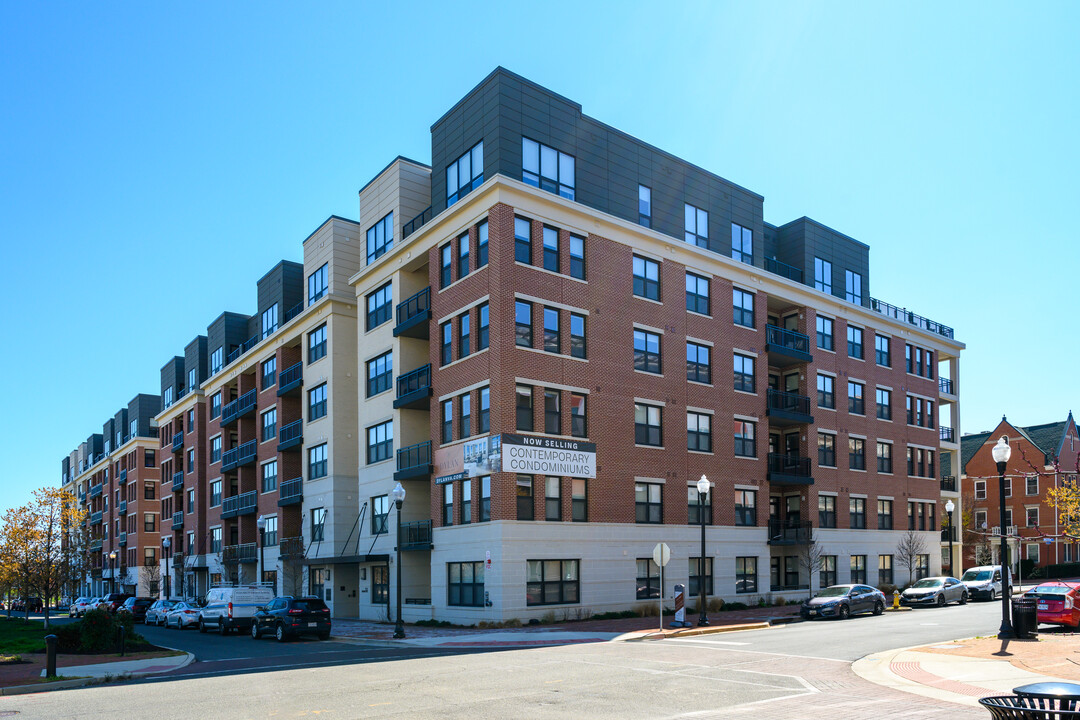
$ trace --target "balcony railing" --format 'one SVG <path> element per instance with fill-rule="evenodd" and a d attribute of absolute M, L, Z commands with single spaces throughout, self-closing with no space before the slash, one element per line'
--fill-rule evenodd
<path fill-rule="evenodd" d="M 768 466 L 768 478 L 770 483 L 780 485 L 807 485 L 815 483 L 811 473 L 810 459 L 804 456 L 769 453 L 767 458 Z"/>
<path fill-rule="evenodd" d="M 225 452 L 222 457 L 222 472 L 228 472 L 236 468 L 254 463 L 257 457 L 257 452 L 258 440 L 252 440 Z"/>
<path fill-rule="evenodd" d="M 303 478 L 300 477 L 282 482 L 279 487 L 279 493 L 278 506 L 281 507 L 297 504 L 303 501 Z"/>
<path fill-rule="evenodd" d="M 87 499 L 87 495 L 85 491 L 78 491 L 78 500 L 80 504 L 85 504 Z"/>
<path fill-rule="evenodd" d="M 260 335 L 256 335 L 243 342 L 239 347 L 230 352 L 226 359 L 226 365 L 230 364 L 256 345 L 261 339 Z"/>
<path fill-rule="evenodd" d="M 126 500 L 121 500 L 117 505 L 117 513 L 121 516 L 126 515 L 127 509 L 127 504 L 128 504 Z"/>
<path fill-rule="evenodd" d="M 126 546 L 127 542 L 127 532 L 121 532 L 118 536 L 118 542 L 120 546 Z"/>
<path fill-rule="evenodd" d="M 175 492 L 182 491 L 184 486 L 184 475 L 182 471 L 177 472 L 173 473 L 172 480 L 172 491 Z"/>
<path fill-rule="evenodd" d="M 89 494 L 91 498 L 101 497 L 103 489 L 103 483 L 98 483 L 98 484 L 90 486 Z"/>
<path fill-rule="evenodd" d="M 294 448 L 299 448 L 303 442 L 303 419 L 288 424 L 281 427 L 279 431 L 279 443 L 277 449 L 278 452 Z"/>
<path fill-rule="evenodd" d="M 221 516 L 223 520 L 242 515 L 255 513 L 257 506 L 257 491 L 251 491 L 239 495 L 223 499 Z"/>
<path fill-rule="evenodd" d="M 399 535 L 402 550 L 425 550 L 432 549 L 432 520 L 427 520 L 404 523 L 400 524 Z"/>
<path fill-rule="evenodd" d="M 767 414 L 771 419 L 771 425 L 782 425 L 813 422 L 813 418 L 810 414 L 810 397 L 801 394 L 776 390 L 769 388 L 767 392 Z"/>
<path fill-rule="evenodd" d="M 279 554 L 281 558 L 293 558 L 302 557 L 304 553 L 304 543 L 302 537 L 289 537 L 281 539 L 279 546 Z"/>
<path fill-rule="evenodd" d="M 900 308 L 871 297 L 870 302 L 871 309 L 883 315 L 909 324 L 932 333 L 938 334 L 951 339 L 955 336 L 952 328 L 941 324 L 916 314 L 904 308 Z"/>
<path fill-rule="evenodd" d="M 283 316 L 282 324 L 286 324 L 299 315 L 303 310 L 305 303 L 301 302 L 286 310 Z"/>
<path fill-rule="evenodd" d="M 301 361 L 285 369 L 279 374 L 277 395 L 282 396 L 301 387 L 303 380 L 303 363 Z"/>
<path fill-rule="evenodd" d="M 103 546 L 103 542 L 101 538 L 90 540 L 89 549 L 92 551 L 100 551 Z"/>
<path fill-rule="evenodd" d="M 184 443 L 183 432 L 178 432 L 173 435 L 172 444 L 172 449 L 173 453 L 182 451 Z"/>
<path fill-rule="evenodd" d="M 172 529 L 177 530 L 182 529 L 184 525 L 184 515 L 183 511 L 175 511 L 172 516 Z"/>
<path fill-rule="evenodd" d="M 253 411 L 256 407 L 257 391 L 253 389 L 245 393 L 235 400 L 225 405 L 222 411 L 222 416 L 221 425 L 224 426 L 228 425 L 240 418 Z"/>
<path fill-rule="evenodd" d="M 125 483 L 128 476 L 128 472 L 125 468 L 118 473 L 117 478 L 119 483 Z"/>
<path fill-rule="evenodd" d="M 430 206 L 402 226 L 402 239 L 406 238 L 425 224 L 432 219 L 432 207 Z"/>
<path fill-rule="evenodd" d="M 782 262 L 775 259 L 766 257 L 765 260 L 765 269 L 769 272 L 773 273 L 802 284 L 804 275 L 802 269 Z"/>
<path fill-rule="evenodd" d="M 256 562 L 257 558 L 257 548 L 256 543 L 246 543 L 237 545 L 227 545 L 222 548 L 222 561 L 226 563 L 247 562 Z"/>
<path fill-rule="evenodd" d="M 426 407 L 432 393 L 431 380 L 431 364 L 423 366 L 398 377 L 396 383 L 396 398 L 393 404 L 393 408 L 413 408 Z"/>
<path fill-rule="evenodd" d="M 952 427 L 941 425 L 943 426 L 939 426 L 939 437 L 942 442 L 948 442 L 952 443 L 956 442 L 954 429 Z"/>
<path fill-rule="evenodd" d="M 1006 536 L 1018 536 L 1017 526 L 1015 525 L 1006 526 Z M 993 526 L 991 529 L 991 536 L 1001 536 L 1000 526 Z"/>
<path fill-rule="evenodd" d="M 807 544 L 811 541 L 813 532 L 812 524 L 808 521 L 802 522 L 785 522 L 778 518 L 770 518 L 768 528 L 768 543 L 775 545 Z"/>
<path fill-rule="evenodd" d="M 948 492 L 956 492 L 957 490 L 956 476 L 942 476 L 940 480 L 941 491 Z"/>
<path fill-rule="evenodd" d="M 398 450 L 396 456 L 396 471 L 394 477 L 395 481 L 429 476 L 433 470 L 432 464 L 431 441 L 424 441 Z"/>
<path fill-rule="evenodd" d="M 429 338 L 428 322 L 431 316 L 430 301 L 430 287 L 426 287 L 409 298 L 396 306 L 396 325 L 393 332 L 394 336 L 406 336 L 424 338 Z"/>
<path fill-rule="evenodd" d="M 940 377 L 939 380 L 939 389 L 941 393 L 946 394 L 954 394 L 954 388 L 952 379 L 948 378 Z"/>
<path fill-rule="evenodd" d="M 101 525 L 103 518 L 103 511 L 98 511 L 91 514 L 91 519 L 90 521 L 91 525 Z"/>
<path fill-rule="evenodd" d="M 766 325 L 766 350 L 770 355 L 770 362 L 781 367 L 799 362 L 812 362 L 809 337 L 805 334 L 773 325 Z"/>
<path fill-rule="evenodd" d="M 184 553 L 174 553 L 172 557 L 172 566 L 177 569 L 183 569 L 184 565 Z"/>

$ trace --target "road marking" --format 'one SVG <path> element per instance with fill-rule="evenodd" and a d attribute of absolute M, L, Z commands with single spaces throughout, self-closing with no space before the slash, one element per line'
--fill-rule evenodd
<path fill-rule="evenodd" d="M 245 667 L 230 669 L 234 672 L 280 670 L 311 668 L 326 665 L 342 664 L 342 660 L 331 660 L 331 661 Z M 157 681 L 191 679 L 210 676 L 220 677 L 220 671 L 209 671 L 200 673 L 176 673 L 148 676 L 147 679 Z M 419 653 L 412 655 L 402 655 L 367 657 L 356 659 L 370 662 L 379 662 L 391 660 L 403 660 L 442 655 L 442 653 Z"/>
<path fill-rule="evenodd" d="M 712 644 L 724 645 L 739 646 L 743 646 L 748 645 L 751 643 L 742 642 L 726 641 L 712 640 L 708 640 Z"/>
<path fill-rule="evenodd" d="M 383 703 L 379 703 L 369 704 L 368 707 L 373 707 L 390 705 L 393 703 L 389 702 L 381 702 Z"/>
<path fill-rule="evenodd" d="M 545 681 L 545 684 L 550 684 L 561 683 L 564 681 L 562 680 L 551 680 L 549 681 Z"/>
<path fill-rule="evenodd" d="M 761 654 L 782 657 L 787 657 L 838 662 L 851 665 L 850 661 L 840 659 L 817 656 L 794 655 L 794 654 L 739 649 L 735 652 Z M 671 642 L 689 644 L 708 649 L 719 651 L 727 650 L 724 648 L 714 647 L 715 643 L 708 641 L 698 640 L 691 638 L 679 639 L 681 638 L 667 639 L 665 642 Z"/>

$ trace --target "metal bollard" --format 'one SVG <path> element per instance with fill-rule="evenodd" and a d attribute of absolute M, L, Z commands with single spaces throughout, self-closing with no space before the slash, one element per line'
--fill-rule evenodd
<path fill-rule="evenodd" d="M 125 626 L 121 625 L 118 629 L 119 633 L 119 637 L 120 655 L 122 658 L 125 654 L 125 647 L 126 631 Z"/>
<path fill-rule="evenodd" d="M 46 673 L 47 677 L 54 677 L 57 675 L 56 670 L 56 652 L 58 636 L 51 634 L 45 637 L 46 647 Z"/>

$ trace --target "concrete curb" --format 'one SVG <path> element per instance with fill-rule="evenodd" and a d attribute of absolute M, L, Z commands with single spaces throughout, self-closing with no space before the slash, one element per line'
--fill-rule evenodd
<path fill-rule="evenodd" d="M 97 678 L 83 677 L 79 677 L 68 680 L 63 680 L 40 684 L 12 686 L 4 688 L 0 688 L 0 696 L 10 696 L 81 687 L 91 684 Z"/>

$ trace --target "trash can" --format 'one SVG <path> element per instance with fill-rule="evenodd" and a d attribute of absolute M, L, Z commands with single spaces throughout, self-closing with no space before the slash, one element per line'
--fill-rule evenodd
<path fill-rule="evenodd" d="M 1080 709 L 1080 685 L 1057 681 L 1030 684 L 1014 688 L 1013 692 L 1019 697 L 1033 699 L 1038 701 L 1038 706 L 1045 709 L 1075 711 Z"/>
<path fill-rule="evenodd" d="M 1022 596 L 1012 599 L 1012 623 L 1017 639 L 1032 639 L 1036 637 L 1038 624 L 1037 617 L 1037 602 L 1035 598 Z"/>

